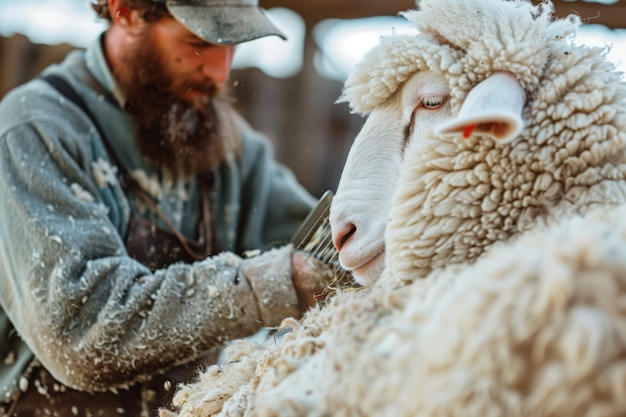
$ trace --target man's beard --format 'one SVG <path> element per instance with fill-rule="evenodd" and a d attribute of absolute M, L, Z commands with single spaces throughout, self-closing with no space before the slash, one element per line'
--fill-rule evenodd
<path fill-rule="evenodd" d="M 222 86 L 205 84 L 201 85 L 189 83 L 182 85 L 175 85 L 173 76 L 169 74 L 160 57 L 161 52 L 152 41 L 148 32 L 144 32 L 143 40 L 138 43 L 140 47 L 130 51 L 126 57 L 124 70 L 116 74 L 120 85 L 127 101 L 127 109 L 131 114 L 135 123 L 135 139 L 140 152 L 151 164 L 176 178 L 189 178 L 198 176 L 215 168 L 239 150 L 239 138 L 235 131 L 230 97 Z M 177 96 L 188 90 L 200 91 L 204 93 L 191 103 Z"/>

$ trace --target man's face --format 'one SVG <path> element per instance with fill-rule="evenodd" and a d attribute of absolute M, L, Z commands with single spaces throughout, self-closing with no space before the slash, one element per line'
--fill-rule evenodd
<path fill-rule="evenodd" d="M 235 47 L 210 44 L 200 39 L 172 18 L 164 18 L 151 24 L 148 33 L 152 38 L 152 43 L 161 58 L 163 76 L 167 75 L 170 80 L 170 92 L 182 99 L 191 102 L 199 99 L 214 91 L 215 86 L 223 84 L 228 80 L 232 63 Z"/>
<path fill-rule="evenodd" d="M 176 176 L 193 176 L 214 166 L 224 155 L 224 117 L 227 113 L 228 102 L 224 86 L 229 76 L 234 52 L 234 46 L 219 46 L 206 43 L 198 38 L 172 18 L 163 18 L 155 22 L 146 24 L 138 34 L 133 46 L 124 51 L 124 64 L 115 74 L 127 100 L 128 109 L 134 118 L 136 126 L 135 138 L 143 155 L 158 167 L 169 171 Z"/>

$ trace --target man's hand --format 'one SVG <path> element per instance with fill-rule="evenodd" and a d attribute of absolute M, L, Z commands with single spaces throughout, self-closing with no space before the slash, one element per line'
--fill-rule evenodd
<path fill-rule="evenodd" d="M 308 309 L 312 306 L 325 297 L 328 285 L 332 283 L 335 278 L 335 274 L 332 267 L 313 257 L 301 251 L 295 251 L 292 257 L 292 282 L 297 294 L 300 310 L 303 315 Z"/>
<path fill-rule="evenodd" d="M 257 301 L 263 323 L 267 326 L 276 326 L 286 317 L 300 318 L 308 309 L 327 294 L 326 287 L 335 280 L 335 274 L 332 267 L 303 252 L 294 250 L 292 245 L 286 245 L 243 260 L 237 279 L 244 279 L 249 283 Z"/>

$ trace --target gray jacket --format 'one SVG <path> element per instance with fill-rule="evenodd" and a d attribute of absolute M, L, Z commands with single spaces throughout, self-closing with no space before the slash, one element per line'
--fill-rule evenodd
<path fill-rule="evenodd" d="M 246 261 L 237 255 L 252 249 L 264 249 L 287 242 L 316 201 L 299 185 L 290 171 L 273 161 L 270 144 L 239 118 L 243 150 L 241 157 L 227 161 L 216 173 L 211 199 L 217 230 L 213 231 L 225 253 L 191 264 L 176 264 L 153 273 L 127 255 L 123 240 L 130 216 L 129 203 L 111 169 L 111 162 L 93 124 L 80 109 L 39 78 L 11 91 L 0 104 L 0 395 L 10 400 L 17 392 L 20 375 L 34 356 L 61 382 L 78 390 L 99 391 L 131 383 L 157 371 L 191 359 L 229 339 L 251 334 L 263 325 L 276 325 L 286 315 L 297 314 L 297 298 L 291 283 L 290 258 L 292 248 L 287 246 Z M 98 39 L 88 50 L 72 52 L 65 61 L 46 70 L 64 76 L 85 100 L 128 170 L 142 170 L 157 188 L 161 208 L 186 236 L 192 237 L 198 218 L 198 198 L 194 181 L 175 183 L 159 176 L 141 158 L 132 139 L 132 120 L 116 101 L 105 98 L 115 95 L 115 84 Z M 88 81 L 94 78 L 106 94 L 93 90 Z"/>

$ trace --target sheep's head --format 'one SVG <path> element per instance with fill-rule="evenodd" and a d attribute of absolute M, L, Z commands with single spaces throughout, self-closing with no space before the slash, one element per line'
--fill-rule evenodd
<path fill-rule="evenodd" d="M 394 279 L 406 280 L 425 275 L 435 268 L 476 259 L 490 244 L 505 240 L 555 215 L 584 211 L 594 204 L 618 204 L 626 201 L 621 157 L 626 139 L 625 86 L 599 48 L 573 47 L 565 38 L 580 24 L 576 18 L 551 22 L 550 5 L 534 6 L 526 1 L 472 0 L 418 0 L 419 10 L 405 13 L 421 33 L 415 36 L 389 36 L 382 41 L 349 76 L 342 99 L 349 102 L 354 111 L 369 115 L 350 152 L 330 211 L 333 236 L 343 266 L 352 271 L 356 280 L 364 284 L 378 280 L 385 264 Z M 619 190 L 610 190 L 617 179 Z"/>
<path fill-rule="evenodd" d="M 410 78 L 396 95 L 384 106 L 372 112 L 356 139 L 348 157 L 337 192 L 332 204 L 330 213 L 334 245 L 339 250 L 341 266 L 351 271 L 356 280 L 362 284 L 370 283 L 376 280 L 382 271 L 384 256 L 384 233 L 395 187 L 406 148 L 410 142 L 432 128 L 438 122 L 449 118 L 450 112 L 448 87 L 446 81 L 429 72 L 419 72 Z"/>

